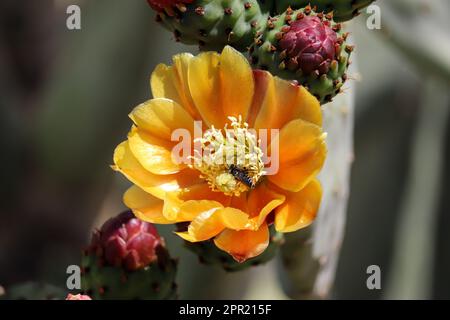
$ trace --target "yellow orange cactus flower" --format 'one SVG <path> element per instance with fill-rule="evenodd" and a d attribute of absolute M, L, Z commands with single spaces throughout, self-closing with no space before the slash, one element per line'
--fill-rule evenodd
<path fill-rule="evenodd" d="M 136 107 L 130 114 L 133 124 L 127 140 L 118 145 L 115 151 L 113 169 L 123 173 L 134 185 L 124 193 L 124 202 L 138 218 L 152 223 L 165 224 L 184 222 L 189 224 L 187 230 L 176 234 L 187 241 L 196 242 L 213 239 L 217 247 L 227 252 L 240 262 L 259 255 L 267 248 L 269 241 L 269 225 L 273 224 L 278 232 L 291 232 L 306 227 L 314 220 L 320 203 L 322 191 L 316 177 L 323 165 L 326 155 L 325 135 L 322 130 L 322 118 L 319 102 L 303 87 L 278 78 L 265 71 L 252 69 L 244 56 L 230 47 L 225 47 L 222 53 L 205 52 L 195 56 L 186 53 L 173 56 L 173 66 L 158 65 L 151 77 L 151 88 L 154 98 Z M 240 149 L 240 158 L 231 152 Z"/>

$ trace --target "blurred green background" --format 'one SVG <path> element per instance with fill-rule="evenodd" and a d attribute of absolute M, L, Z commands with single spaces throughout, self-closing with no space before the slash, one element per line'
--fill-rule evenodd
<path fill-rule="evenodd" d="M 25 281 L 42 281 L 61 286 L 65 284 L 67 265 L 79 263 L 80 249 L 89 242 L 91 229 L 123 210 L 121 195 L 130 183 L 110 169 L 113 149 L 125 137 L 130 125 L 127 115 L 133 107 L 150 97 L 149 76 L 154 67 L 161 62 L 170 63 L 171 55 L 185 51 L 196 52 L 197 48 L 180 45 L 155 22 L 154 15 L 144 0 L 100 0 L 92 1 L 70 0 L 3 0 L 0 4 L 0 178 L 0 285 L 6 286 Z M 351 27 L 357 50 L 358 73 L 352 76 L 357 83 L 356 100 L 355 151 L 347 225 L 332 298 L 367 299 L 396 298 L 450 298 L 450 192 L 446 182 L 450 180 L 450 135 L 448 127 L 450 100 L 450 22 L 444 14 L 450 12 L 450 3 L 445 0 L 380 0 L 382 30 L 368 30 L 364 15 L 354 20 Z M 180 239 L 172 235 L 172 227 L 160 228 L 175 257 L 180 257 L 180 271 L 178 277 L 182 298 L 243 298 L 286 299 L 278 280 L 277 261 L 237 274 L 227 274 L 219 269 L 200 265 L 194 255 L 182 248 Z M 74 3 L 81 7 L 81 30 L 67 30 L 66 25 L 66 7 Z M 382 273 L 382 290 L 368 290 L 366 268 L 374 264 L 380 266 Z"/>

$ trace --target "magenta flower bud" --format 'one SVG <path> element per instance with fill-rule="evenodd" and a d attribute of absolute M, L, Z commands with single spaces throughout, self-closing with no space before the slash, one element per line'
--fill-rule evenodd
<path fill-rule="evenodd" d="M 148 4 L 156 11 L 161 12 L 165 11 L 170 10 L 175 7 L 182 11 L 186 10 L 185 5 L 193 2 L 193 0 L 147 0 Z"/>
<path fill-rule="evenodd" d="M 147 266 L 158 259 L 156 252 L 157 247 L 164 244 L 155 227 L 151 224 L 140 220 L 135 217 L 131 211 L 126 211 L 104 223 L 100 230 L 94 232 L 91 248 L 97 255 L 103 258 L 108 265 L 117 266 L 121 266 L 130 271 L 141 269 Z"/>
<path fill-rule="evenodd" d="M 66 298 L 65 300 L 92 300 L 91 297 L 90 297 L 87 295 L 78 294 L 74 295 L 69 293 Z"/>
<path fill-rule="evenodd" d="M 317 16 L 304 16 L 302 19 L 292 22 L 288 31 L 284 33 L 282 38 L 279 42 L 280 50 L 284 50 L 287 58 L 287 66 L 291 69 L 301 69 L 304 74 L 310 74 L 317 70 L 320 74 L 324 74 L 328 73 L 331 63 L 337 57 L 336 47 L 338 39 L 336 32 L 325 22 Z"/>

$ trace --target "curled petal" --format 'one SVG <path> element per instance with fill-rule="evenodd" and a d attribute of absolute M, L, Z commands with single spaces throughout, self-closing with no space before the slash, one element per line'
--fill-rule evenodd
<path fill-rule="evenodd" d="M 217 247 L 224 251 L 228 252 L 235 260 L 241 263 L 248 259 L 255 257 L 262 253 L 267 247 L 269 243 L 269 231 L 267 226 L 264 222 L 258 230 L 243 230 L 237 231 L 229 229 L 225 230 L 216 237 L 214 241 Z"/>
<path fill-rule="evenodd" d="M 322 124 L 322 116 L 319 101 L 313 96 L 303 87 L 277 77 L 272 77 L 269 73 L 259 72 L 254 75 L 258 78 L 257 85 L 265 88 L 264 94 L 264 98 L 258 98 L 262 101 L 255 120 L 254 127 L 257 129 L 281 129 L 290 121 L 294 119 L 301 119 L 307 122 L 310 122 L 319 126 Z M 263 92 L 257 88 L 256 92 Z"/>
<path fill-rule="evenodd" d="M 256 224 L 256 228 L 259 228 L 264 222 L 266 218 L 273 210 L 279 206 L 285 201 L 285 197 L 283 194 L 279 193 L 268 187 L 267 183 L 261 183 L 257 188 L 249 193 L 248 200 L 248 205 L 250 214 L 253 219 L 251 220 Z"/>
<path fill-rule="evenodd" d="M 320 127 L 304 121 L 300 119 L 290 121 L 280 132 L 279 137 L 279 169 L 277 173 L 268 177 L 269 180 L 283 189 L 295 192 L 299 191 L 315 177 L 323 166 L 327 153 L 325 141 L 325 136 Z M 272 153 L 277 151 L 270 147 Z"/>
<path fill-rule="evenodd" d="M 170 224 L 174 221 L 169 220 L 164 217 L 162 213 L 163 205 L 163 201 L 142 190 L 142 189 L 135 185 L 134 185 L 125 192 L 123 198 L 124 204 L 131 209 L 136 216 L 140 219 L 147 222 L 159 224 Z"/>
<path fill-rule="evenodd" d="M 166 193 L 178 190 L 199 182 L 198 172 L 195 171 L 188 168 L 183 170 L 178 173 L 170 175 L 159 175 L 153 174 L 146 170 L 139 162 L 130 150 L 128 140 L 118 145 L 115 150 L 113 159 L 114 161 L 113 169 L 120 172 L 135 184 L 145 191 L 161 199 L 164 199 Z"/>
<path fill-rule="evenodd" d="M 222 109 L 220 90 L 220 54 L 213 52 L 204 52 L 191 59 L 189 64 L 188 75 L 189 87 L 195 106 L 202 118 L 206 123 L 209 126 L 213 125 L 219 128 L 222 127 L 226 120 L 226 117 Z"/>
<path fill-rule="evenodd" d="M 293 232 L 308 226 L 313 222 L 317 214 L 320 204 L 322 194 L 322 190 L 320 184 L 317 180 L 313 180 L 300 191 L 298 192 L 291 192 L 283 191 L 286 195 L 286 201 L 281 205 L 275 209 L 275 227 L 278 232 Z"/>
<path fill-rule="evenodd" d="M 223 50 L 220 57 L 220 80 L 221 88 L 220 93 L 222 97 L 222 108 L 225 115 L 237 117 L 240 115 L 243 119 L 247 119 L 248 111 L 250 107 L 254 93 L 254 82 L 252 69 L 247 59 L 240 53 L 231 47 L 227 45 Z"/>
<path fill-rule="evenodd" d="M 189 53 L 181 53 L 173 57 L 173 66 L 168 66 L 164 64 L 161 64 L 157 66 L 152 74 L 150 84 L 152 92 L 154 98 L 164 98 L 172 100 L 176 102 L 188 111 L 194 119 L 199 119 L 199 115 L 195 108 L 189 89 L 188 80 L 188 68 L 190 60 L 194 57 Z"/>
<path fill-rule="evenodd" d="M 141 104 L 133 109 L 129 116 L 140 130 L 144 130 L 158 138 L 171 141 L 172 133 L 177 129 L 184 129 L 188 130 L 192 138 L 194 133 L 194 120 L 189 113 L 176 102 L 168 99 L 159 98 L 149 100 Z"/>
<path fill-rule="evenodd" d="M 176 233 L 185 240 L 192 242 L 204 241 L 212 238 L 227 228 L 234 230 L 241 230 L 250 227 L 248 215 L 240 210 L 227 207 L 229 208 L 213 208 L 207 211 L 200 213 L 190 224 L 187 232 Z"/>
<path fill-rule="evenodd" d="M 178 163 L 172 159 L 172 150 L 173 144 L 161 139 L 159 139 L 149 134 L 144 131 L 133 128 L 128 136 L 129 147 L 136 158 L 145 169 L 154 174 L 170 174 L 177 173 L 186 166 Z"/>

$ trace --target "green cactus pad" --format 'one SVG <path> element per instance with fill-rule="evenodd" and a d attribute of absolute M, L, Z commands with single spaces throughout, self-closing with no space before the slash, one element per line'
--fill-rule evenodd
<path fill-rule="evenodd" d="M 376 0 L 275 0 L 276 4 L 276 11 L 280 13 L 284 11 L 289 7 L 293 9 L 297 9 L 305 7 L 309 4 L 314 7 L 316 7 L 318 12 L 322 12 L 322 11 L 326 13 L 333 12 L 334 16 L 334 20 L 337 22 L 343 22 L 351 19 L 356 16 L 360 14 L 360 11 Z"/>
<path fill-rule="evenodd" d="M 284 240 L 283 234 L 271 230 L 271 237 L 269 246 L 262 254 L 254 258 L 248 260 L 243 263 L 240 263 L 235 260 L 227 253 L 217 248 L 212 240 L 195 243 L 192 243 L 185 241 L 185 246 L 197 255 L 200 263 L 208 265 L 218 265 L 228 272 L 234 272 L 243 270 L 253 266 L 257 266 L 265 263 L 271 260 L 276 254 L 279 247 L 283 244 Z"/>
<path fill-rule="evenodd" d="M 81 283 L 83 292 L 91 297 L 95 300 L 99 299 L 138 300 L 146 300 L 155 299 L 159 300 L 168 299 L 175 299 L 177 296 L 177 287 L 175 280 L 177 264 L 175 260 L 171 259 L 166 249 L 159 245 L 156 253 L 158 257 L 158 261 L 141 270 L 131 271 L 118 267 L 103 265 L 103 261 L 94 254 L 86 252 L 82 259 L 82 274 Z"/>
<path fill-rule="evenodd" d="M 295 10 L 289 9 L 277 17 L 269 18 L 267 22 L 267 27 L 264 32 L 260 34 L 256 37 L 253 46 L 249 49 L 251 64 L 256 68 L 267 70 L 273 74 L 287 80 L 293 80 L 304 86 L 312 94 L 323 104 L 330 102 L 340 92 L 343 85 L 347 78 L 347 68 L 350 63 L 349 58 L 352 51 L 353 47 L 346 44 L 348 34 L 343 32 L 341 24 L 333 22 L 331 14 L 316 13 L 309 5 L 303 9 Z M 301 19 L 306 16 L 317 16 L 334 30 L 337 36 L 337 53 L 335 58 L 330 64 L 328 72 L 324 73 L 314 72 L 307 74 L 303 73 L 300 67 L 291 67 L 287 62 L 284 51 L 279 46 L 279 42 L 290 27 L 294 21 Z"/>
<path fill-rule="evenodd" d="M 270 11 L 271 3 L 264 4 L 265 1 L 247 0 L 194 0 L 192 3 L 188 4 L 181 10 L 175 8 L 174 13 L 169 15 L 165 12 L 159 12 L 157 15 L 157 21 L 161 22 L 164 27 L 173 33 L 176 40 L 186 44 L 194 44 L 199 45 L 200 50 L 214 50 L 221 51 L 226 45 L 230 45 L 241 51 L 245 51 L 251 44 L 255 35 L 266 20 Z"/>

